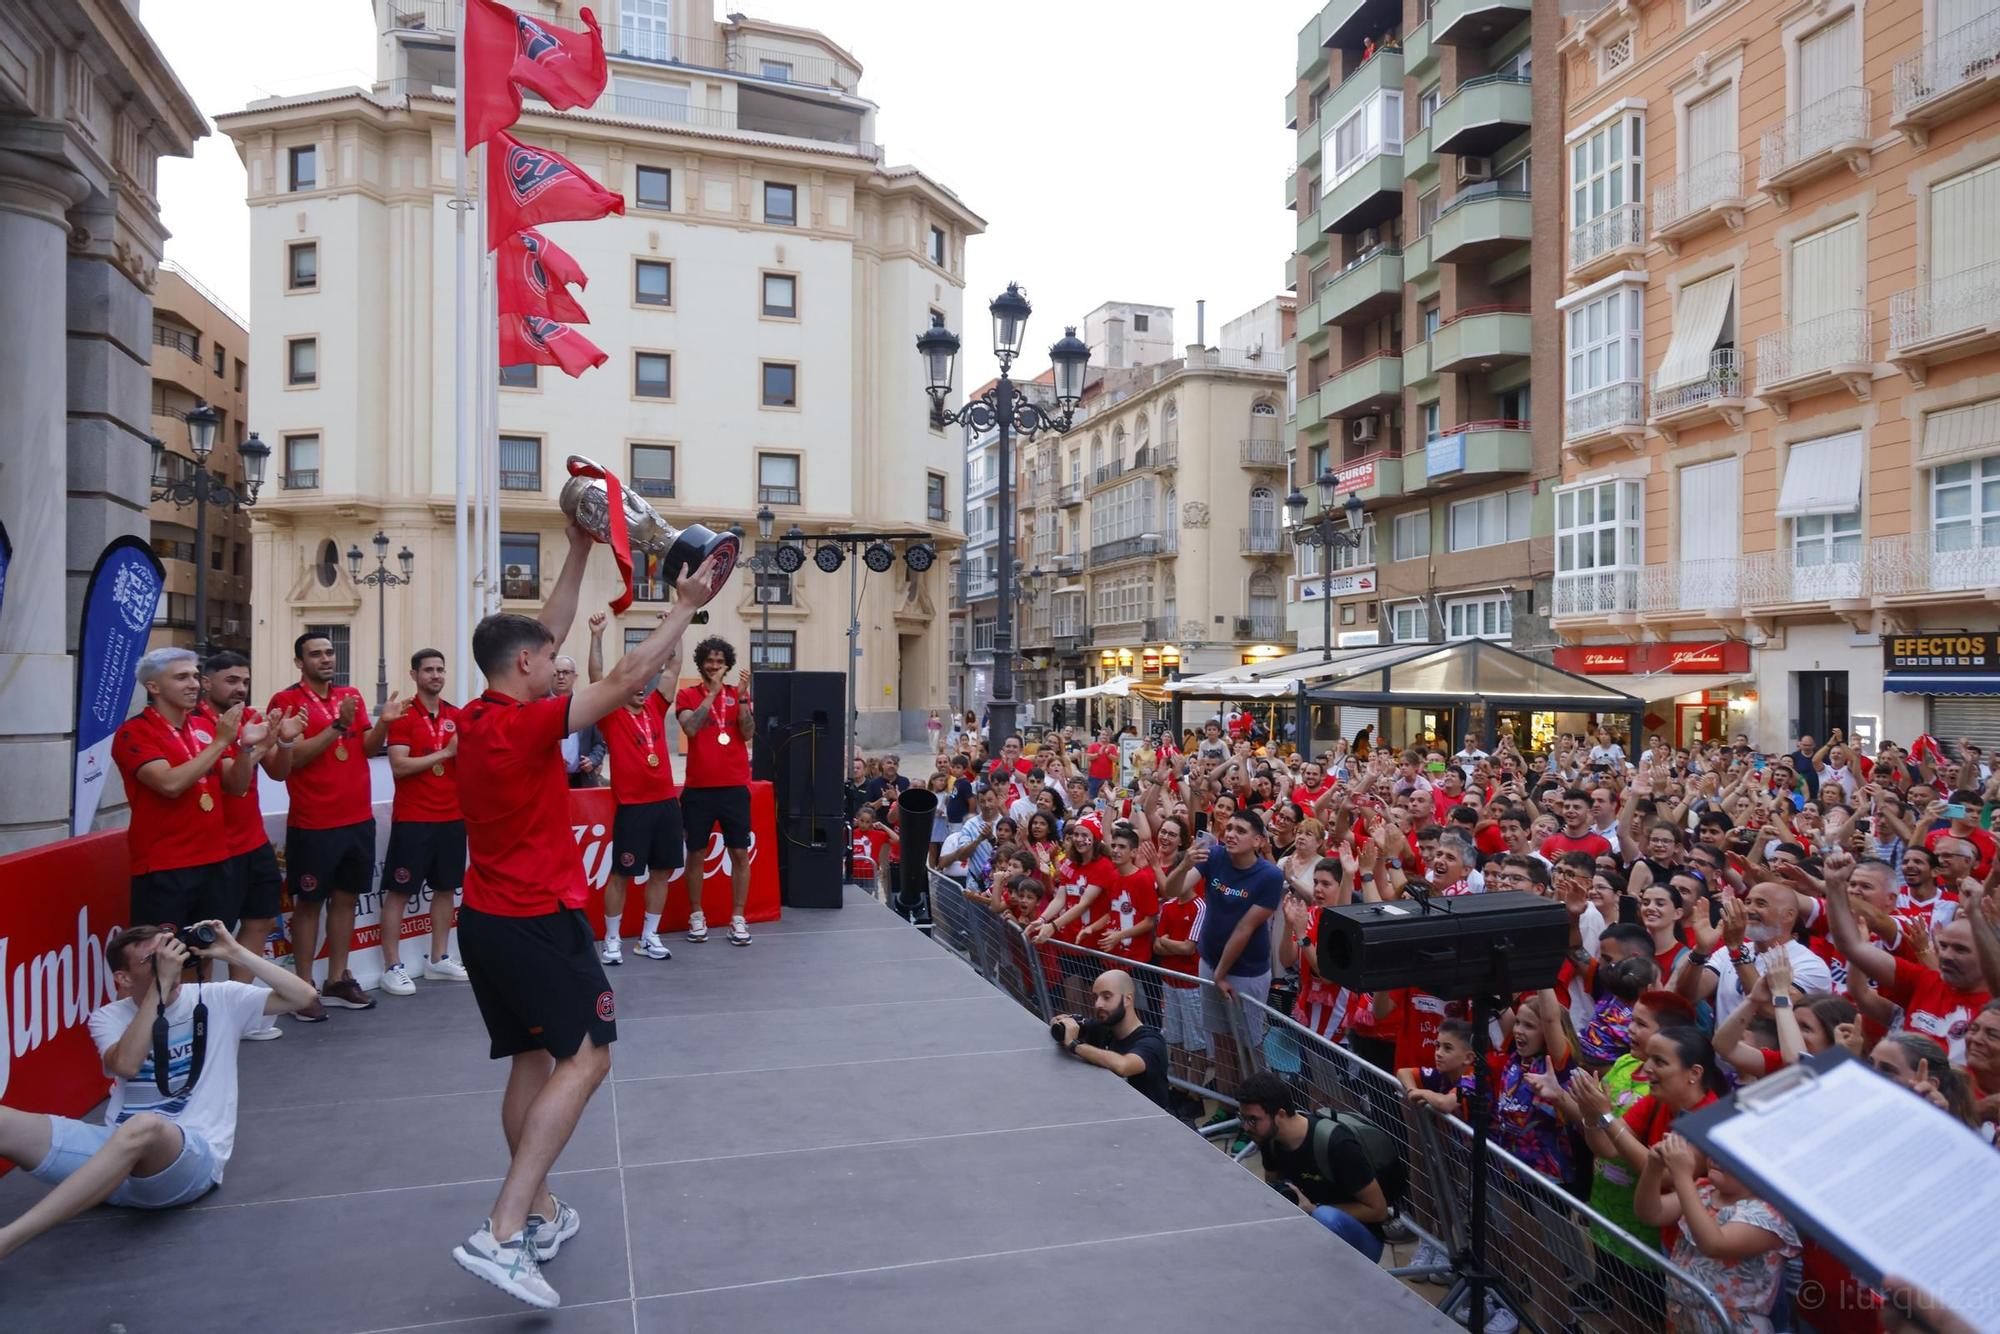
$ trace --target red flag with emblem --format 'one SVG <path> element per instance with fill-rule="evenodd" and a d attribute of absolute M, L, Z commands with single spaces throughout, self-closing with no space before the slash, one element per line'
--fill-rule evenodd
<path fill-rule="evenodd" d="M 504 314 L 499 317 L 498 358 L 501 366 L 532 364 L 556 366 L 573 378 L 605 362 L 609 356 L 583 335 L 566 325 L 533 315 Z"/>
<path fill-rule="evenodd" d="M 467 0 L 465 15 L 466 145 L 468 150 L 517 122 L 523 106 L 522 87 L 532 91 L 556 109 L 571 109 L 592 104 L 606 87 L 607 68 L 601 33 L 594 15 L 587 8 L 579 12 L 586 31 L 566 30 L 492 0 Z"/>
<path fill-rule="evenodd" d="M 487 148 L 487 249 L 496 250 L 507 237 L 543 222 L 590 220 L 625 211 L 624 197 L 601 186 L 559 153 L 523 143 L 504 131 L 495 133 Z"/>
<path fill-rule="evenodd" d="M 588 315 L 567 289 L 571 285 L 586 287 L 589 280 L 573 258 L 533 228 L 516 233 L 502 241 L 495 255 L 498 310 L 501 314 L 531 315 L 565 323 L 589 323 Z"/>

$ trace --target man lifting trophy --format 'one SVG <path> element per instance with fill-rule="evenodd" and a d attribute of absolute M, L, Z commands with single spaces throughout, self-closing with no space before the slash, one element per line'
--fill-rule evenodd
<path fill-rule="evenodd" d="M 586 457 L 573 455 L 566 460 L 570 477 L 559 495 L 559 506 L 566 516 L 597 541 L 611 546 L 622 574 L 626 575 L 626 590 L 611 608 L 621 613 L 630 601 L 632 553 L 636 551 L 662 559 L 658 577 L 670 587 L 683 575 L 699 568 L 710 555 L 720 553 L 716 576 L 718 586 L 729 578 L 739 557 L 740 541 L 733 533 L 718 533 L 698 523 L 676 530 L 644 498 L 623 487 L 613 473 Z"/>

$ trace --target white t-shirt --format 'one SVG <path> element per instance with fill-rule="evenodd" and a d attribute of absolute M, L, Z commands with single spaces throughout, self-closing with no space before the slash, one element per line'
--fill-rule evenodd
<path fill-rule="evenodd" d="M 262 1023 L 268 990 L 250 984 L 227 981 L 201 984 L 199 992 L 209 1011 L 203 1070 L 193 1088 L 181 1097 L 164 1097 L 156 1084 L 151 1050 L 132 1078 L 113 1077 L 103 1123 L 114 1126 L 140 1112 L 156 1113 L 201 1136 L 214 1150 L 218 1182 L 232 1152 L 237 1117 L 238 1089 L 237 1051 L 242 1035 Z M 197 986 L 184 983 L 167 1008 L 170 1086 L 179 1087 L 187 1078 L 192 1058 L 193 1017 Z M 87 1023 L 102 1057 L 117 1045 L 131 1024 L 138 1009 L 134 999 L 119 999 L 92 1012 Z"/>
<path fill-rule="evenodd" d="M 1807 994 L 1835 992 L 1828 964 L 1799 941 L 1788 939 L 1783 946 L 1792 965 L 1795 989 Z M 1719 1026 L 1745 1000 L 1726 946 L 1714 952 L 1704 965 L 1718 976 L 1718 985 L 1713 1002 L 1715 1021 Z M 1756 969 L 1760 975 L 1766 972 L 1773 950 L 1765 949 L 1756 954 Z"/>

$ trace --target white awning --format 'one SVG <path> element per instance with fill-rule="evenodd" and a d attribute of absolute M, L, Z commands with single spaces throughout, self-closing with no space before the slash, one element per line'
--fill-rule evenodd
<path fill-rule="evenodd" d="M 1752 678 L 1747 675 L 1702 675 L 1660 672 L 1645 674 L 1619 674 L 1591 675 L 1588 679 L 1607 688 L 1620 691 L 1650 703 L 1673 699 L 1683 695 L 1696 694 L 1749 682 Z"/>
<path fill-rule="evenodd" d="M 1860 507 L 1863 460 L 1862 437 L 1858 431 L 1794 444 L 1789 452 L 1775 514 L 1779 518 L 1857 513 Z"/>
<path fill-rule="evenodd" d="M 1298 690 L 1297 679 L 1285 679 L 1261 681 L 1220 681 L 1192 679 L 1165 683 L 1165 689 L 1171 694 L 1198 694 L 1204 698 L 1231 700 L 1250 700 L 1296 697 Z"/>
<path fill-rule="evenodd" d="M 1127 698 L 1135 679 L 1120 674 L 1096 685 L 1067 690 L 1042 698 L 1043 702 L 1058 700 L 1074 700 L 1103 697 Z"/>
<path fill-rule="evenodd" d="M 1987 451 L 2000 446 L 2000 396 L 1948 409 L 1929 412 L 1924 415 L 1920 457 L 1926 461 Z"/>
<path fill-rule="evenodd" d="M 1655 389 L 1666 389 L 1700 381 L 1708 375 L 1711 354 L 1719 340 L 1734 293 L 1734 275 L 1733 271 L 1713 276 L 1682 289 L 1675 309 L 1673 335 L 1668 349 L 1656 373 Z"/>

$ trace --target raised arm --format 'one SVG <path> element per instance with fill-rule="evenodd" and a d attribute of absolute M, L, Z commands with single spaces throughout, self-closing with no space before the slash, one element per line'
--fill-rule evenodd
<path fill-rule="evenodd" d="M 2000 994 L 2000 935 L 1993 922 L 1993 900 L 1989 899 L 1990 890 L 1985 887 L 1976 887 L 1968 883 L 1961 890 L 1961 914 L 1967 921 L 1986 986 L 1990 992 Z"/>
<path fill-rule="evenodd" d="M 1841 849 L 1827 855 L 1825 862 L 1826 907 L 1829 932 L 1836 949 L 1849 961 L 1850 965 L 1881 986 L 1893 985 L 1896 970 L 1894 956 L 1868 939 L 1860 926 L 1849 898 L 1848 880 L 1853 864 L 1852 858 Z"/>
<path fill-rule="evenodd" d="M 565 559 L 549 598 L 537 619 L 552 632 L 558 646 L 566 640 L 572 627 L 578 604 L 581 584 L 593 539 L 572 521 L 565 527 L 569 543 Z M 571 708 L 572 724 L 576 727 L 577 708 L 573 697 Z M 587 721 L 603 716 L 607 709 Z"/>
<path fill-rule="evenodd" d="M 603 636 L 608 618 L 607 612 L 599 611 L 591 614 L 588 620 L 590 639 L 587 657 L 587 681 L 592 682 L 600 681 L 604 674 Z"/>
<path fill-rule="evenodd" d="M 719 591 L 721 552 L 711 556 L 697 570 L 681 576 L 675 583 L 675 599 L 653 632 L 640 644 L 628 649 L 602 679 L 578 687 L 570 699 L 568 723 L 572 731 L 597 722 L 679 658 L 682 638 L 697 612 Z M 570 564 L 582 565 L 573 536 L 571 559 L 565 566 L 565 578 L 570 572 Z M 570 614 L 574 612 L 574 592 L 572 588 Z"/>

